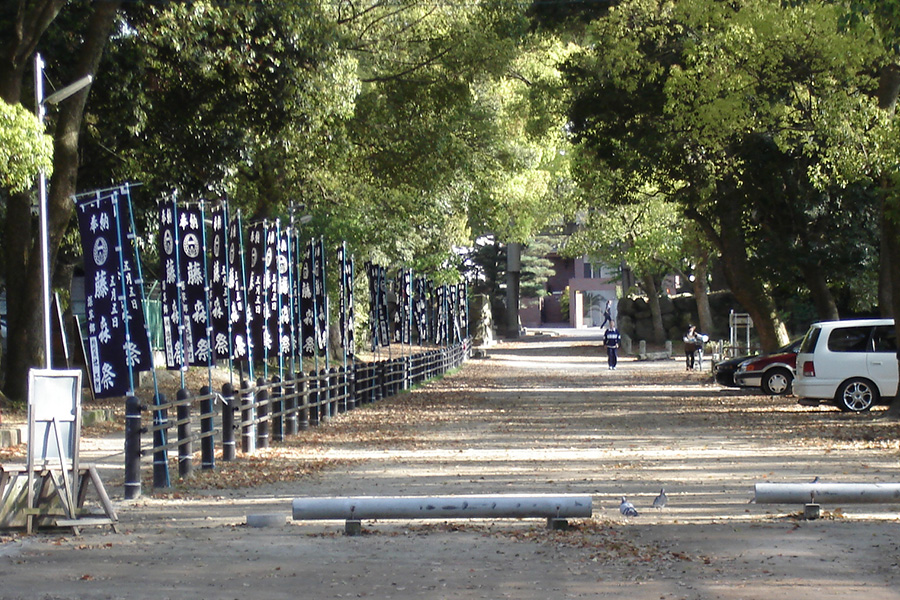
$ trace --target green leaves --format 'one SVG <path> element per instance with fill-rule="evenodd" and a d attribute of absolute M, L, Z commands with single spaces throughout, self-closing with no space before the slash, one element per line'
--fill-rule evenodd
<path fill-rule="evenodd" d="M 0 185 L 15 193 L 30 189 L 41 169 L 49 176 L 52 172 L 52 138 L 44 133 L 42 124 L 33 114 L 20 105 L 9 105 L 0 98 Z"/>

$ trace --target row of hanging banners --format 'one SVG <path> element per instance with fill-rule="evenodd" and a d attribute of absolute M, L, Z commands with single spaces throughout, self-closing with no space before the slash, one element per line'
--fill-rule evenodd
<path fill-rule="evenodd" d="M 246 365 L 252 379 L 254 363 L 266 369 L 277 360 L 278 368 L 294 373 L 305 358 L 329 360 L 329 309 L 326 288 L 326 254 L 322 238 L 302 244 L 292 223 L 285 227 L 278 220 L 253 222 L 244 230 L 239 211 L 230 215 L 227 203 L 179 203 L 173 200 L 159 203 L 159 240 L 162 320 L 167 368 L 184 370 L 188 366 L 214 367 L 216 360 Z M 85 260 L 85 287 L 88 361 L 95 397 L 100 398 L 134 395 L 136 373 L 154 369 L 149 330 L 144 309 L 144 284 L 135 236 L 129 185 L 76 196 L 78 220 Z M 394 342 L 443 345 L 461 341 L 467 331 L 466 284 L 439 285 L 404 268 L 390 281 L 386 267 L 368 263 L 370 339 L 373 352 Z M 354 261 L 344 242 L 336 251 L 340 280 L 338 312 L 340 344 L 345 363 L 354 359 Z M 391 289 L 397 305 L 390 311 Z"/>

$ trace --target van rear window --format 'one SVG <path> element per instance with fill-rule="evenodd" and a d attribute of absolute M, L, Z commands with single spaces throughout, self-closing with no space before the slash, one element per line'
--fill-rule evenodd
<path fill-rule="evenodd" d="M 803 339 L 799 352 L 802 353 L 812 353 L 816 346 L 819 336 L 821 332 L 821 328 L 817 327 L 811 327 Z"/>
<path fill-rule="evenodd" d="M 872 332 L 872 326 L 865 327 L 840 327 L 833 330 L 830 335 L 828 341 L 828 349 L 834 352 L 867 352 L 869 348 L 870 333 Z"/>

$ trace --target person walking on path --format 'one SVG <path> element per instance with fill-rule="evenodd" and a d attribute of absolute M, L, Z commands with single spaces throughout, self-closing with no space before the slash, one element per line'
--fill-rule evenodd
<path fill-rule="evenodd" d="M 621 339 L 621 335 L 618 331 L 616 327 L 615 321 L 610 321 L 610 325 L 604 335 L 604 342 L 606 347 L 608 359 L 608 366 L 609 370 L 615 370 L 617 363 L 617 353 Z"/>
<path fill-rule="evenodd" d="M 686 361 L 686 369 L 690 371 L 695 369 L 695 360 L 697 352 L 702 346 L 701 336 L 697 332 L 695 326 L 691 325 L 683 338 Z"/>
<path fill-rule="evenodd" d="M 604 313 L 604 320 L 600 326 L 601 328 L 605 327 L 608 323 L 612 323 L 612 304 L 613 304 L 612 300 L 607 300 L 605 307 Z"/>

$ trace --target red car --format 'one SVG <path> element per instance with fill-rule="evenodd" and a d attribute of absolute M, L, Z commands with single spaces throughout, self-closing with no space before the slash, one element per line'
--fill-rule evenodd
<path fill-rule="evenodd" d="M 735 383 L 740 387 L 760 387 L 764 393 L 771 395 L 783 395 L 791 393 L 795 370 L 797 353 L 803 338 L 799 338 L 772 353 L 751 357 L 740 363 L 734 375 Z"/>

